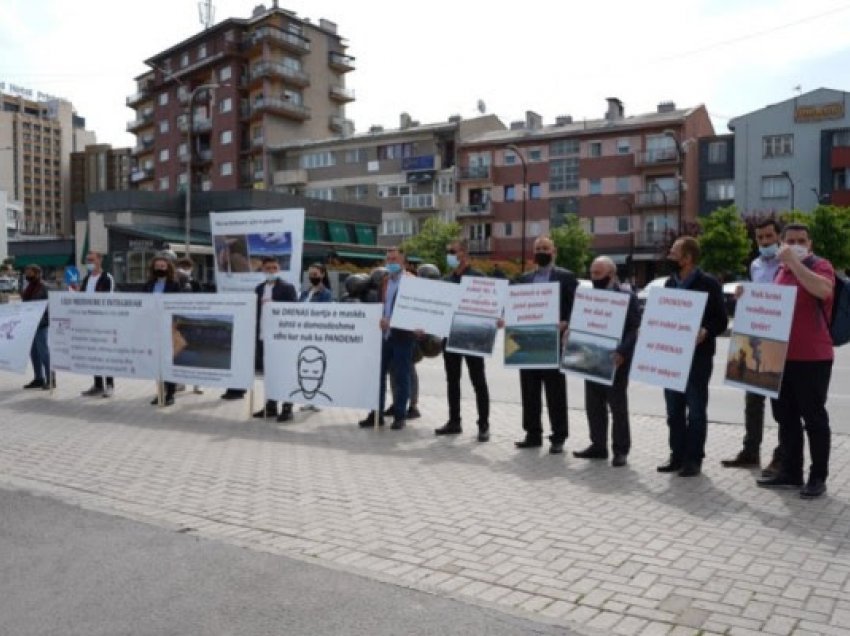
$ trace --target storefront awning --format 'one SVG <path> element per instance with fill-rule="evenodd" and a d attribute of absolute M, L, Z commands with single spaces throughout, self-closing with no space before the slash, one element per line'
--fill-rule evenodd
<path fill-rule="evenodd" d="M 30 255 L 32 256 L 19 255 L 15 256 L 15 266 L 20 269 L 29 265 L 38 265 L 43 268 L 48 267 L 62 267 L 73 264 L 73 254 L 43 254 L 41 255 Z"/>
<path fill-rule="evenodd" d="M 334 253 L 341 258 L 353 260 L 362 260 L 377 261 L 384 260 L 386 254 L 382 253 L 359 252 L 353 251 L 335 251 Z"/>

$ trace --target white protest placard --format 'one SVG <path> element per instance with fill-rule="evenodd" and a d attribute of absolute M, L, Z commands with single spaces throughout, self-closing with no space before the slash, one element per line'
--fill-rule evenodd
<path fill-rule="evenodd" d="M 33 301 L 24 303 L 9 303 L 0 305 L 0 370 L 22 373 L 26 372 L 27 365 L 30 360 L 30 354 L 32 342 L 39 323 L 48 304 L 48 301 Z"/>
<path fill-rule="evenodd" d="M 777 399 L 781 387 L 797 290 L 795 286 L 747 283 L 743 285 L 743 293 L 736 303 L 734 326 L 731 336 L 726 366 L 725 384 Z"/>
<path fill-rule="evenodd" d="M 49 309 L 50 323 L 48 335 L 52 370 L 61 370 L 82 374 L 134 378 L 159 379 L 160 338 L 157 330 L 159 305 L 155 295 L 136 293 L 100 293 L 50 292 L 49 297 Z"/>
<path fill-rule="evenodd" d="M 377 409 L 379 401 L 382 336 L 380 325 L 382 310 L 381 304 L 341 303 L 275 303 L 265 303 L 262 310 L 265 398 L 319 406 Z"/>
<path fill-rule="evenodd" d="M 262 271 L 262 258 L 274 257 L 280 265 L 280 278 L 300 289 L 305 209 L 282 209 L 277 210 L 249 210 L 237 212 L 210 213 L 210 224 L 214 253 L 216 288 L 218 292 L 249 292 L 266 279 Z"/>
<path fill-rule="evenodd" d="M 570 322 L 570 329 L 561 359 L 561 370 L 604 385 L 612 386 L 615 373 L 614 356 L 621 341 L 630 297 L 628 294 L 616 291 L 589 289 L 577 287 Z"/>
<path fill-rule="evenodd" d="M 492 355 L 497 331 L 497 322 L 502 317 L 509 284 L 507 280 L 464 275 L 461 279 L 457 306 L 453 315 L 445 350 L 466 355 L 488 357 Z"/>
<path fill-rule="evenodd" d="M 644 312 L 630 372 L 630 379 L 681 392 L 685 390 L 696 345 L 696 341 L 707 299 L 707 293 L 672 288 L 654 287 L 650 291 Z"/>
<path fill-rule="evenodd" d="M 402 276 L 396 296 L 390 323 L 391 327 L 411 331 L 420 329 L 427 333 L 441 338 L 448 336 L 453 316 L 460 292 L 460 287 L 443 281 L 419 278 L 412 276 Z"/>
<path fill-rule="evenodd" d="M 505 307 L 504 366 L 514 368 L 558 368 L 560 348 L 560 283 L 556 282 L 538 283 L 513 285 L 508 287 Z"/>
<path fill-rule="evenodd" d="M 253 388 L 257 294 L 230 293 L 226 294 L 166 294 L 156 295 L 160 303 L 159 332 L 162 344 L 161 373 L 164 381 L 205 386 L 239 389 Z"/>

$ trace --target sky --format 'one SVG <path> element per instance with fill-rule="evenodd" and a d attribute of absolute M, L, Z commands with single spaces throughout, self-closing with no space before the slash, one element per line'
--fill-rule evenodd
<path fill-rule="evenodd" d="M 726 133 L 728 119 L 772 104 L 820 87 L 850 90 L 850 0 L 614 0 L 592 2 L 528 0 L 513 5 L 481 0 L 434 0 L 424 3 L 335 0 L 281 0 L 279 5 L 315 22 L 324 17 L 336 23 L 356 61 L 356 70 L 346 75 L 346 83 L 358 96 L 346 113 L 360 133 L 374 124 L 397 128 L 401 111 L 422 123 L 444 121 L 451 115 L 476 116 L 479 100 L 506 124 L 523 119 L 526 109 L 540 113 L 546 125 L 560 115 L 594 119 L 604 115 L 607 96 L 623 100 L 627 115 L 653 111 L 660 101 L 674 101 L 678 107 L 706 105 L 718 133 Z M 136 92 L 134 78 L 146 70 L 143 60 L 201 31 L 197 0 L 75 0 L 1 0 L 0 5 L 0 81 L 69 99 L 100 142 L 122 147 L 136 144 L 125 128 L 135 113 L 124 105 L 126 97 Z M 215 19 L 248 18 L 260 0 L 214 0 Z"/>

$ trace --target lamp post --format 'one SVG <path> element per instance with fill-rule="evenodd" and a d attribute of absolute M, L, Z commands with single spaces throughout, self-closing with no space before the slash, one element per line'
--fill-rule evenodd
<path fill-rule="evenodd" d="M 787 179 L 790 186 L 790 204 L 791 202 L 790 210 L 793 211 L 795 207 L 795 184 L 788 171 L 782 171 L 781 176 Z"/>
<path fill-rule="evenodd" d="M 188 161 L 187 162 L 187 184 L 185 196 L 185 257 L 189 257 L 190 245 L 191 211 L 192 175 L 192 170 L 194 154 L 192 144 L 192 137 L 194 118 L 194 112 L 193 105 L 195 97 L 200 91 L 211 91 L 221 86 L 216 83 L 207 83 L 199 86 L 192 90 L 188 99 L 187 138 Z"/>
<path fill-rule="evenodd" d="M 516 154 L 520 160 L 522 165 L 523 192 L 522 205 L 521 251 L 521 272 L 525 272 L 526 258 L 526 237 L 527 191 L 527 164 L 525 159 L 519 149 L 515 144 L 510 144 L 505 147 Z"/>

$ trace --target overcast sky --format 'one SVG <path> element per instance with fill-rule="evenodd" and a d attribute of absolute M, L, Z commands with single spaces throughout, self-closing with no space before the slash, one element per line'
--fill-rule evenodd
<path fill-rule="evenodd" d="M 506 123 L 523 118 L 525 110 L 540 112 L 547 124 L 563 113 L 578 118 L 599 118 L 605 111 L 605 97 L 620 97 L 628 115 L 654 110 L 659 101 L 673 100 L 680 107 L 705 103 L 719 133 L 726 132 L 727 119 L 794 96 L 799 84 L 805 92 L 822 86 L 850 91 L 850 3 L 846 0 L 615 0 L 586 2 L 542 0 L 503 3 L 481 0 L 431 0 L 427 2 L 353 2 L 349 0 L 281 0 L 280 5 L 314 21 L 324 17 L 336 23 L 356 61 L 356 70 L 346 76 L 347 85 L 356 91 L 357 100 L 346 109 L 360 133 L 375 124 L 396 128 L 401 110 L 423 123 L 441 121 L 454 114 L 474 116 L 479 99 Z M 136 90 L 133 78 L 145 70 L 143 60 L 201 31 L 196 0 L 0 0 L 0 80 L 69 99 L 102 143 L 134 145 L 125 125 L 135 116 L 124 100 Z M 215 0 L 216 20 L 250 17 L 256 0 Z"/>

